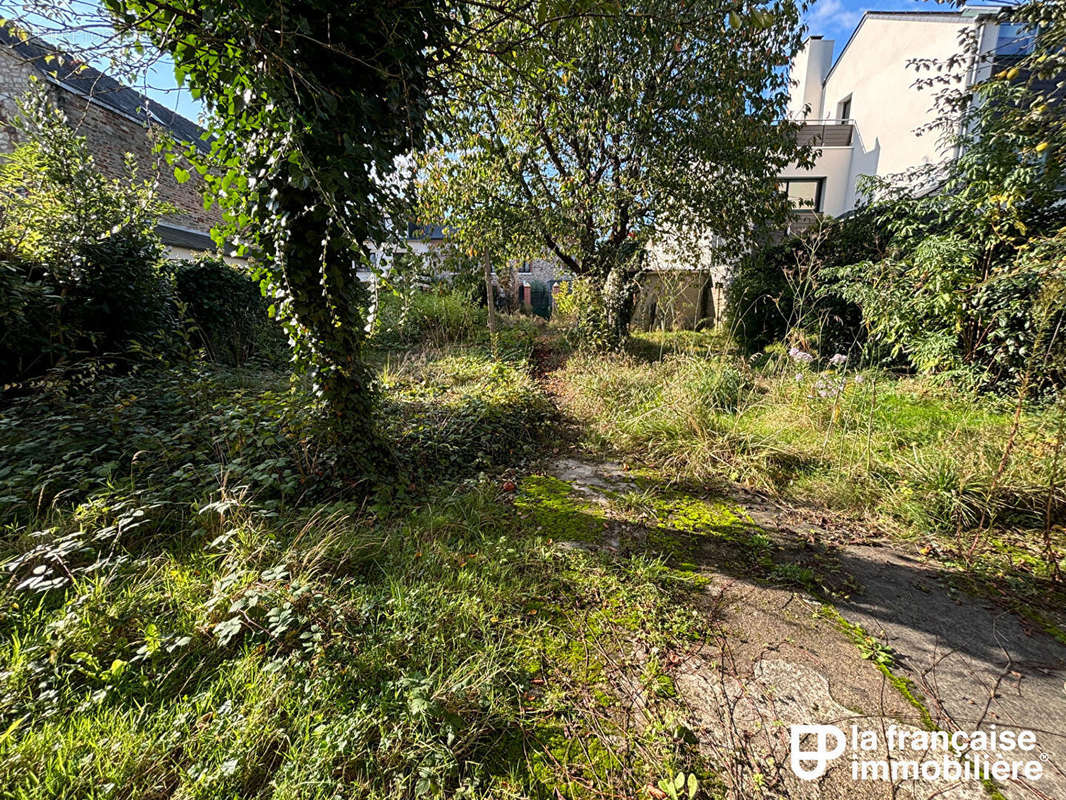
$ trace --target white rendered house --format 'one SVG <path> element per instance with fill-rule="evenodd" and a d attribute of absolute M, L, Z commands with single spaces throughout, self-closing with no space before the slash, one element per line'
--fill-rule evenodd
<path fill-rule="evenodd" d="M 991 18 L 998 8 L 969 6 L 951 12 L 866 12 L 834 61 L 834 41 L 811 35 L 792 64 L 791 118 L 804 121 L 800 140 L 820 145 L 816 163 L 810 170 L 792 165 L 781 173 L 781 189 L 787 193 L 798 213 L 799 229 L 814 211 L 837 217 L 854 209 L 861 200 L 860 175 L 888 176 L 951 157 L 935 133 L 919 129 L 935 120 L 934 89 L 916 87 L 917 80 L 930 73 L 919 73 L 910 63 L 916 59 L 947 59 L 961 52 L 963 32 L 971 32 L 977 57 L 966 79 L 969 85 L 988 77 L 997 58 L 1015 56 L 1031 44 L 1031 35 L 1014 25 L 999 25 Z"/>

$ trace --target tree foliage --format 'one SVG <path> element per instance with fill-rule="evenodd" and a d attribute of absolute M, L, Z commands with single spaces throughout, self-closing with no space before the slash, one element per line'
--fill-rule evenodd
<path fill-rule="evenodd" d="M 888 243 L 877 220 L 871 214 L 860 212 L 844 220 L 822 219 L 799 235 L 776 244 L 752 248 L 735 265 L 727 291 L 726 316 L 730 330 L 745 350 L 754 353 L 779 340 L 828 356 L 848 352 L 864 344 L 865 333 L 861 314 L 857 306 L 825 291 L 827 270 L 881 257 Z"/>
<path fill-rule="evenodd" d="M 490 246 L 505 256 L 544 251 L 573 273 L 589 279 L 599 295 L 608 340 L 615 344 L 624 336 L 632 303 L 628 303 L 644 246 L 658 238 L 716 235 L 732 243 L 745 239 L 753 224 L 781 208 L 772 177 L 798 154 L 792 127 L 781 123 L 787 100 L 787 77 L 781 69 L 798 48 L 798 8 L 794 2 L 738 4 L 719 0 L 653 0 L 636 6 L 600 4 L 587 13 L 545 21 L 545 4 L 506 17 L 488 31 L 479 47 L 466 49 L 455 70 L 452 92 L 434 111 L 434 127 L 446 132 L 427 171 L 429 205 L 447 219 L 454 239 L 473 250 Z"/>
<path fill-rule="evenodd" d="M 954 157 L 942 164 L 925 166 L 901 178 L 872 181 L 868 188 L 875 200 L 871 211 L 890 242 L 884 257 L 839 268 L 825 276 L 834 282 L 831 292 L 860 306 L 873 340 L 924 372 L 965 371 L 986 383 L 1033 379 L 1035 368 L 1046 380 L 1060 381 L 1050 366 L 1062 349 L 1063 285 L 1066 280 L 1066 264 L 1057 248 L 1066 236 L 1065 175 L 1066 137 L 1061 46 L 1066 28 L 1066 18 L 1061 9 L 1038 1 L 1006 10 L 995 17 L 998 23 L 1030 24 L 1035 46 L 1028 54 L 1012 57 L 993 54 L 994 73 L 986 80 L 963 91 L 948 89 L 939 95 L 943 114 L 937 122 Z"/>
<path fill-rule="evenodd" d="M 130 358 L 135 351 L 158 350 L 176 324 L 169 284 L 160 271 L 164 248 L 154 228 L 164 207 L 157 197 L 153 182 L 140 179 L 131 160 L 122 179 L 105 178 L 99 171 L 83 137 L 78 136 L 41 86 L 35 86 L 22 101 L 18 127 L 23 142 L 0 162 L 0 382 L 18 382 L 79 358 L 106 354 L 114 358 Z"/>

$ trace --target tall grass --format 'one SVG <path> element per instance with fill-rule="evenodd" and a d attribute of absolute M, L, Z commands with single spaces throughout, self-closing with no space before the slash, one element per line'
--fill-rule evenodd
<path fill-rule="evenodd" d="M 142 531 L 142 546 L 99 547 L 98 570 L 41 593 L 14 588 L 33 568 L 23 564 L 2 590 L 0 684 L 0 785 L 12 797 L 300 797 L 550 797 L 555 789 L 578 790 L 586 779 L 625 795 L 686 761 L 669 733 L 670 710 L 647 699 L 645 730 L 622 728 L 636 701 L 618 688 L 640 685 L 639 665 L 627 676 L 625 641 L 656 649 L 693 630 L 694 620 L 676 601 L 690 579 L 639 557 L 610 561 L 532 536 L 490 485 L 480 484 L 389 515 L 339 505 L 265 515 L 235 497 L 211 504 L 162 541 Z M 111 522 L 105 509 L 48 519 L 52 537 L 76 527 L 96 532 Z"/>
<path fill-rule="evenodd" d="M 854 372 L 845 368 L 818 371 L 778 355 L 754 363 L 729 355 L 692 355 L 692 344 L 651 361 L 633 355 L 607 358 L 572 357 L 561 376 L 564 409 L 585 426 L 591 446 L 643 462 L 672 477 L 711 484 L 727 479 L 807 503 L 867 515 L 901 533 L 953 534 L 991 520 L 996 526 L 1039 529 L 1063 523 L 1066 497 L 1059 482 L 1049 479 L 1056 468 L 1059 445 L 1050 410 L 1030 409 L 1020 415 L 1009 460 L 1002 459 L 1013 431 L 1013 408 L 994 398 L 984 398 L 923 379 L 898 377 L 875 371 Z M 647 341 L 635 349 L 646 357 Z"/>
<path fill-rule="evenodd" d="M 452 319 L 405 352 L 380 346 L 381 421 L 411 484 L 381 486 L 352 500 L 315 466 L 311 402 L 280 373 L 176 368 L 105 382 L 93 396 L 56 395 L 8 406 L 0 424 L 0 795 L 17 798 L 218 797 L 334 798 L 630 796 L 680 769 L 706 771 L 698 751 L 675 734 L 685 719 L 646 658 L 706 635 L 703 618 L 683 603 L 698 579 L 644 555 L 609 556 L 556 544 L 557 531 L 537 529 L 529 508 L 477 473 L 515 464 L 532 453 L 551 408 L 529 372 L 530 329 L 509 324 L 495 358 L 480 332 L 461 333 Z M 562 528 L 588 524 L 576 507 Z"/>

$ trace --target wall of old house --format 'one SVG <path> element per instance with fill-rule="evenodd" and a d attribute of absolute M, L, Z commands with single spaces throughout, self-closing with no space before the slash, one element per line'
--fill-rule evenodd
<path fill-rule="evenodd" d="M 163 220 L 177 226 L 205 232 L 222 220 L 217 207 L 205 211 L 202 198 L 203 179 L 192 169 L 188 182 L 179 183 L 160 153 L 153 152 L 159 130 L 49 82 L 45 82 L 51 96 L 80 135 L 84 136 L 98 168 L 107 177 L 125 179 L 124 160 L 127 153 L 132 154 L 137 164 L 139 178 L 157 180 L 160 199 L 172 206 L 174 211 L 163 216 Z M 18 114 L 17 101 L 29 89 L 31 76 L 45 80 L 35 69 L 7 47 L 0 46 L 0 152 L 10 152 L 16 146 L 18 135 L 14 122 Z"/>
<path fill-rule="evenodd" d="M 724 305 L 724 284 L 715 280 L 710 272 L 691 270 L 660 270 L 646 273 L 641 279 L 632 322 L 634 327 L 645 330 L 662 329 L 673 330 L 712 327 L 717 323 Z"/>

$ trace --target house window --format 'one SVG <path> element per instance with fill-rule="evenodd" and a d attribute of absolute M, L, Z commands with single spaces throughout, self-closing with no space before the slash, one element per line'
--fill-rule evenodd
<path fill-rule="evenodd" d="M 995 56 L 1021 56 L 1032 52 L 1035 46 L 1036 32 L 1029 25 L 1013 23 L 1007 23 L 999 25 L 995 50 Z"/>
<path fill-rule="evenodd" d="M 522 261 L 518 268 L 519 273 L 527 274 L 532 272 L 532 268 L 529 261 Z"/>
<path fill-rule="evenodd" d="M 822 212 L 822 199 L 824 178 L 794 178 L 781 180 L 778 187 L 788 198 L 793 208 L 798 211 L 805 211 Z"/>
<path fill-rule="evenodd" d="M 850 94 L 838 104 L 838 119 L 843 121 L 851 118 L 852 98 Z"/>

